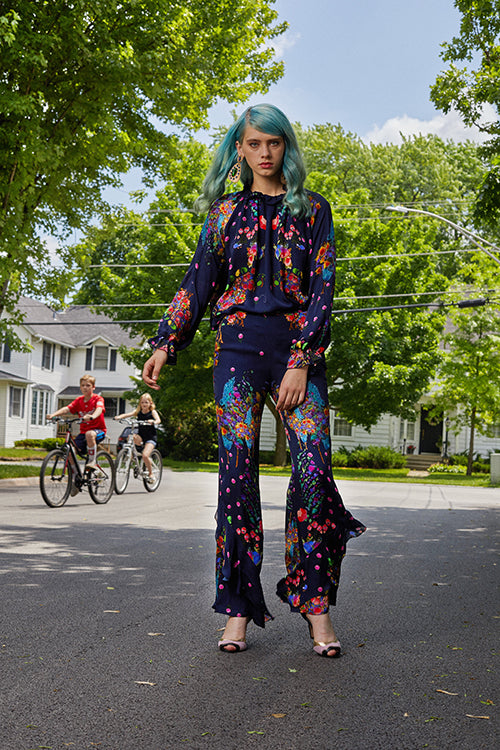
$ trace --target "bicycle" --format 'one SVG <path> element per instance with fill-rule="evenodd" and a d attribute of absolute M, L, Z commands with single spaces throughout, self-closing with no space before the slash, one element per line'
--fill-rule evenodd
<path fill-rule="evenodd" d="M 76 444 L 71 432 L 71 426 L 74 421 L 79 424 L 84 420 L 55 417 L 50 421 L 64 423 L 67 427 L 64 445 L 49 452 L 42 462 L 40 473 L 40 490 L 45 503 L 51 507 L 60 507 L 64 505 L 74 487 L 80 492 L 86 486 L 92 499 L 95 504 L 104 504 L 108 502 L 113 493 L 115 478 L 115 464 L 112 456 L 102 448 L 98 448 L 96 454 L 96 462 L 97 468 L 89 470 L 81 469 L 78 459 L 83 457 Z"/>
<path fill-rule="evenodd" d="M 132 426 L 132 430 L 128 436 L 126 442 L 120 451 L 116 460 L 116 467 L 115 492 L 120 495 L 124 492 L 128 484 L 131 468 L 135 479 L 136 478 L 142 477 L 145 489 L 149 492 L 154 492 L 159 486 L 161 481 L 163 468 L 162 457 L 158 449 L 154 448 L 149 457 L 152 464 L 152 481 L 144 464 L 143 458 L 140 454 L 134 441 L 134 434 L 139 433 L 139 425 L 144 425 L 144 421 L 128 418 L 118 420 L 122 423 Z"/>

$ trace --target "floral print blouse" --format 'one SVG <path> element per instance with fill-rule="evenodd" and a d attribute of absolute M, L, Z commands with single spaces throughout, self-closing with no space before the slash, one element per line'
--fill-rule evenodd
<path fill-rule="evenodd" d="M 334 236 L 330 206 L 321 195 L 307 191 L 313 214 L 307 219 L 299 219 L 291 215 L 283 200 L 284 195 L 269 196 L 246 189 L 223 196 L 213 203 L 203 226 L 196 251 L 187 273 L 160 323 L 157 336 L 148 341 L 154 349 L 164 349 L 168 355 L 168 363 L 175 364 L 177 351 L 188 346 L 206 309 L 210 304 L 212 329 L 216 329 L 224 317 L 234 315 L 243 319 L 249 314 L 265 315 L 284 314 L 298 333 L 292 344 L 288 368 L 298 368 L 313 364 L 321 359 L 330 339 L 330 318 L 334 288 L 335 266 Z"/>

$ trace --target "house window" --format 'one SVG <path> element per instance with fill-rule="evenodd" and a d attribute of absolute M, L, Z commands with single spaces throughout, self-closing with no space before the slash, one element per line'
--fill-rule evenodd
<path fill-rule="evenodd" d="M 9 390 L 9 417 L 24 417 L 25 397 L 26 389 L 18 387 L 11 386 Z"/>
<path fill-rule="evenodd" d="M 105 414 L 106 418 L 114 418 L 117 414 L 125 412 L 126 403 L 124 398 L 112 397 L 106 398 L 105 396 L 104 400 L 105 404 Z"/>
<path fill-rule="evenodd" d="M 6 342 L 1 345 L 0 346 L 0 357 L 1 361 L 6 362 L 8 362 L 7 363 L 11 361 L 11 350 L 9 344 Z"/>
<path fill-rule="evenodd" d="M 55 345 L 44 341 L 43 343 L 42 360 L 42 369 L 53 370 L 54 368 L 54 361 Z"/>
<path fill-rule="evenodd" d="M 500 438 L 500 424 L 496 424 L 492 426 L 492 436 L 495 438 Z"/>
<path fill-rule="evenodd" d="M 400 420 L 400 440 L 404 440 L 405 436 L 408 441 L 415 441 L 415 421 Z"/>
<path fill-rule="evenodd" d="M 334 410 L 333 430 L 333 434 L 337 436 L 352 437 L 352 425 L 345 419 L 340 416 L 338 410 Z"/>
<path fill-rule="evenodd" d="M 95 346 L 94 349 L 94 369 L 108 369 L 108 351 L 109 351 L 107 346 Z"/>
<path fill-rule="evenodd" d="M 59 362 L 61 366 L 65 366 L 70 367 L 71 351 L 68 347 L 61 346 L 60 349 L 60 360 Z"/>
<path fill-rule="evenodd" d="M 93 369 L 97 369 L 114 371 L 116 370 L 117 350 L 106 346 L 95 346 L 95 347 L 87 349 L 86 356 L 86 370 L 92 370 L 92 358 L 93 360 Z"/>
<path fill-rule="evenodd" d="M 31 425 L 45 425 L 46 421 L 46 414 L 50 412 L 50 392 L 43 390 L 34 390 L 32 394 L 31 421 Z"/>

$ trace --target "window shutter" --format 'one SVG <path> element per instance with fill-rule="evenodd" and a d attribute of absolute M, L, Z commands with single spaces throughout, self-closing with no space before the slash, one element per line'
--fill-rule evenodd
<path fill-rule="evenodd" d="M 71 350 L 68 346 L 67 353 L 67 361 L 66 363 L 68 368 L 70 366 L 71 358 Z"/>
<path fill-rule="evenodd" d="M 125 399 L 120 397 L 119 402 L 119 413 L 121 414 L 125 412 L 126 410 L 126 401 Z"/>
<path fill-rule="evenodd" d="M 111 349 L 110 352 L 110 363 L 109 367 L 110 371 L 116 371 L 117 357 L 117 350 L 115 349 Z"/>
<path fill-rule="evenodd" d="M 92 347 L 86 349 L 86 359 L 85 370 L 88 371 L 92 369 Z"/>
<path fill-rule="evenodd" d="M 56 346 L 55 344 L 51 344 L 51 370 L 54 370 L 55 358 L 55 354 Z"/>
<path fill-rule="evenodd" d="M 3 361 L 6 362 L 10 362 L 11 360 L 11 350 L 8 343 L 6 341 L 4 344 L 3 357 Z"/>

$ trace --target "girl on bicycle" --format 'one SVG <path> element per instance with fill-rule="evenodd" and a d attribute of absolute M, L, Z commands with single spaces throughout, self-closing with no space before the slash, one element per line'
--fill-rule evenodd
<path fill-rule="evenodd" d="M 143 393 L 140 398 L 138 405 L 134 411 L 117 415 L 113 419 L 118 420 L 126 418 L 134 418 L 141 422 L 138 433 L 134 435 L 134 441 L 137 447 L 142 447 L 142 455 L 148 474 L 148 481 L 152 483 L 154 479 L 152 471 L 153 469 L 150 459 L 150 455 L 157 444 L 157 427 L 161 422 L 160 418 L 155 408 L 155 405 L 149 393 Z"/>

